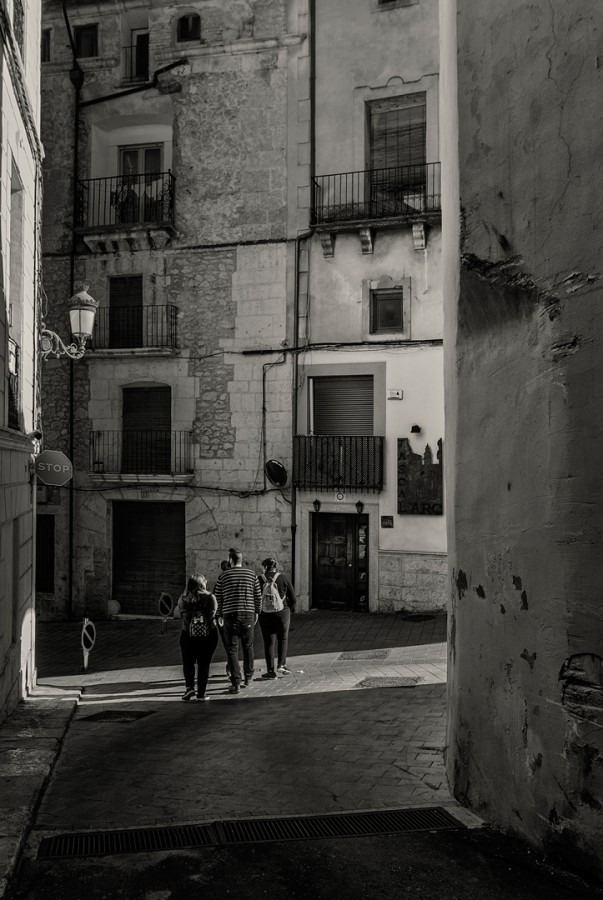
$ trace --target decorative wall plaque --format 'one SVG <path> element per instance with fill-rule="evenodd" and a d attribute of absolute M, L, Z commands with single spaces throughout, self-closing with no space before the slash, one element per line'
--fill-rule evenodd
<path fill-rule="evenodd" d="M 398 443 L 398 514 L 435 515 L 443 515 L 443 439 L 438 440 L 438 449 L 435 462 L 428 443 L 422 455 L 413 452 L 408 438 L 399 438 Z"/>
<path fill-rule="evenodd" d="M 381 516 L 381 528 L 394 528 L 394 516 Z"/>

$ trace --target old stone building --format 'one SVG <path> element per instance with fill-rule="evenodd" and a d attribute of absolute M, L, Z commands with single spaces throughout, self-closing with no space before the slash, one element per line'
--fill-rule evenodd
<path fill-rule="evenodd" d="M 437 3 L 394 0 L 241 0 L 162 3 L 145 0 L 67 4 L 45 0 L 43 77 L 45 162 L 44 283 L 55 315 L 80 280 L 100 303 L 91 349 L 76 366 L 59 360 L 44 365 L 45 442 L 72 455 L 76 474 L 69 486 L 41 495 L 40 515 L 54 522 L 44 551 L 55 567 L 38 596 L 42 616 L 121 613 L 156 613 L 160 592 L 179 593 L 187 570 L 215 576 L 229 546 L 240 545 L 251 566 L 272 554 L 294 575 L 302 609 L 318 606 L 372 610 L 441 608 L 445 595 L 445 534 L 442 499 L 443 419 Z"/>
<path fill-rule="evenodd" d="M 570 866 L 603 877 L 603 650 L 601 521 L 602 479 L 598 458 L 601 441 L 600 400 L 603 388 L 601 294 L 602 248 L 600 239 L 601 107 L 603 11 L 598 3 L 459 1 L 442 5 L 444 194 L 447 426 L 451 578 L 448 760 L 450 781 L 456 795 L 489 821 L 520 834 Z"/>
<path fill-rule="evenodd" d="M 32 435 L 39 425 L 37 339 L 38 309 L 41 148 L 39 137 L 39 50 L 40 24 L 39 3 L 14 0 L 0 4 L 0 187 L 0 355 L 3 369 L 0 402 L 0 722 L 6 717 L 34 683 L 35 599 L 34 541 L 35 494 L 31 464 L 35 444 Z"/>

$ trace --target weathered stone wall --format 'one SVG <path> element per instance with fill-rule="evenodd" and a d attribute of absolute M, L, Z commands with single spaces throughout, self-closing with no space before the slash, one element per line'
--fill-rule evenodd
<path fill-rule="evenodd" d="M 446 610 L 447 600 L 447 553 L 410 553 L 380 550 L 379 555 L 379 612 L 385 613 L 406 612 L 440 612 Z"/>
<path fill-rule="evenodd" d="M 490 822 L 517 832 L 576 867 L 603 877 L 603 789 L 602 556 L 600 514 L 603 489 L 601 469 L 603 370 L 600 359 L 603 252 L 599 238 L 601 210 L 596 190 L 603 163 L 594 135 L 603 125 L 600 98 L 603 76 L 599 61 L 603 11 L 598 3 L 498 3 L 458 1 L 458 38 L 460 197 L 463 224 L 459 297 L 449 296 L 448 332 L 451 379 L 447 398 L 452 480 L 448 509 L 453 517 L 448 765 L 455 794 Z"/>

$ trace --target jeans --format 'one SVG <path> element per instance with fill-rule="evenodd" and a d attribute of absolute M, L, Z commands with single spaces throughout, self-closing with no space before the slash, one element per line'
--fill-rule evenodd
<path fill-rule="evenodd" d="M 261 611 L 259 619 L 264 645 L 265 658 L 268 672 L 272 672 L 275 668 L 275 644 L 278 651 L 278 666 L 285 665 L 287 660 L 288 635 L 291 616 L 291 610 L 286 606 L 282 611 L 267 613 Z"/>
<path fill-rule="evenodd" d="M 241 672 L 238 654 L 240 641 L 243 652 L 243 667 L 245 682 L 250 681 L 254 672 L 254 655 L 253 644 L 255 615 L 223 615 L 224 642 L 230 669 L 231 682 L 235 685 L 241 684 Z"/>
<path fill-rule="evenodd" d="M 205 694 L 209 675 L 210 664 L 218 642 L 218 633 L 217 628 L 211 628 L 207 637 L 191 637 L 188 630 L 183 629 L 180 638 L 180 644 L 185 685 L 187 689 L 194 689 L 195 683 L 195 665 L 197 665 L 197 693 L 199 697 Z"/>

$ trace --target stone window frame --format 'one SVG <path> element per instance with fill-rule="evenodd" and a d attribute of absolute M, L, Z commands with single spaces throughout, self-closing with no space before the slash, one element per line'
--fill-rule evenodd
<path fill-rule="evenodd" d="M 390 341 L 411 340 L 411 310 L 412 286 L 410 277 L 404 276 L 393 278 L 385 274 L 378 280 L 365 279 L 362 285 L 362 337 L 366 342 L 381 343 Z M 372 296 L 380 292 L 387 293 L 402 293 L 402 310 L 403 322 L 402 329 L 372 331 Z"/>
<path fill-rule="evenodd" d="M 202 25 L 201 16 L 198 10 L 190 7 L 189 9 L 179 10 L 173 21 L 173 43 L 178 46 L 183 44 L 188 45 L 202 43 Z M 197 17 L 199 24 L 199 37 L 195 38 L 179 38 L 179 30 L 181 21 L 190 17 Z"/>
<path fill-rule="evenodd" d="M 299 392 L 298 434 L 309 434 L 310 410 L 311 397 L 310 380 L 316 377 L 371 375 L 373 379 L 373 399 L 374 435 L 384 435 L 386 422 L 385 390 L 386 376 L 386 363 L 379 361 L 363 363 L 312 363 L 302 366 L 303 385 Z"/>

